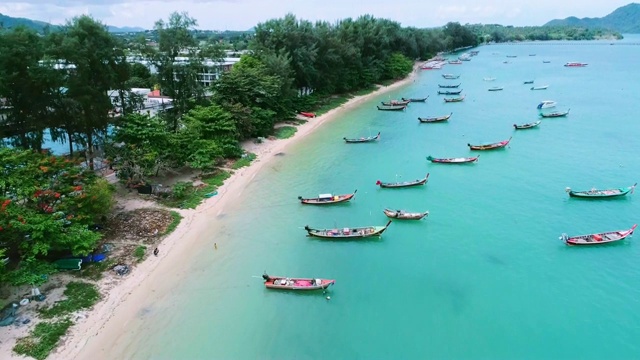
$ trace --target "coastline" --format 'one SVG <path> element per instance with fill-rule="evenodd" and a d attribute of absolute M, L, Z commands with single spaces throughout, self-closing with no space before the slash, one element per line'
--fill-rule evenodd
<path fill-rule="evenodd" d="M 171 285 L 187 275 L 184 271 L 174 266 L 195 253 L 199 247 L 193 245 L 204 238 L 203 233 L 215 233 L 216 225 L 211 223 L 210 219 L 223 212 L 226 205 L 232 203 L 240 196 L 247 184 L 251 182 L 258 172 L 278 154 L 291 145 L 303 139 L 319 127 L 339 117 L 341 113 L 358 106 L 367 100 L 403 86 L 413 81 L 418 75 L 420 63 L 416 63 L 412 72 L 405 78 L 386 86 L 382 86 L 371 93 L 352 98 L 342 105 L 318 117 L 309 119 L 305 124 L 298 126 L 296 134 L 292 138 L 277 140 L 267 140 L 260 144 L 249 142 L 243 144 L 244 149 L 258 156 L 249 166 L 238 170 L 219 188 L 217 196 L 207 199 L 194 210 L 176 210 L 184 217 L 177 229 L 159 244 L 160 254 L 156 257 L 150 257 L 136 267 L 134 271 L 124 279 L 116 284 L 101 284 L 103 299 L 77 321 L 64 338 L 58 348 L 51 353 L 49 359 L 78 359 L 105 358 L 114 344 L 123 340 L 128 334 L 126 330 L 129 319 L 135 318 L 140 303 L 149 301 L 171 290 Z M 22 358 L 8 350 L 14 359 Z"/>

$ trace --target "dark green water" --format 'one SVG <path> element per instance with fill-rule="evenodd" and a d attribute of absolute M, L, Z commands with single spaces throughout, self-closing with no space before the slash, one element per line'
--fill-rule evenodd
<path fill-rule="evenodd" d="M 611 202 L 569 199 L 564 187 L 579 189 L 628 186 L 640 180 L 639 135 L 640 46 L 590 42 L 559 45 L 552 43 L 484 46 L 473 60 L 438 71 L 422 71 L 415 83 L 366 103 L 326 125 L 266 166 L 245 190 L 240 202 L 215 219 L 225 231 L 210 236 L 219 246 L 219 253 L 204 249 L 176 270 L 188 274 L 172 293 L 153 303 L 140 305 L 150 311 L 130 324 L 133 335 L 117 346 L 127 358 L 196 359 L 640 359 L 640 245 L 632 238 L 616 245 L 588 248 L 566 247 L 557 237 L 562 233 L 579 234 L 628 228 L 640 221 L 640 200 L 637 193 Z M 315 240 L 305 237 L 304 224 L 318 227 L 382 225 L 388 221 L 381 210 L 385 207 L 431 212 L 426 221 L 394 222 L 380 240 L 344 242 Z M 336 278 L 329 302 L 322 293 L 307 294 L 267 291 L 257 277 L 265 270 L 274 275 Z M 546 119 L 535 129 L 515 132 L 513 124 L 537 121 L 536 105 L 542 100 L 557 100 L 559 109 L 572 109 L 568 118 Z M 313 196 L 319 193 L 350 193 L 356 188 L 359 192 L 353 202 L 328 208 L 301 206 L 296 200 L 297 195 Z M 436 93 L 443 72 L 460 74 L 465 102 L 446 105 Z M 381 99 L 430 96 L 426 104 L 414 103 L 403 113 L 381 112 L 374 109 Z M 407 189 L 378 189 L 376 181 L 414 180 L 428 173 L 432 174 L 427 186 Z M 459 157 L 481 154 L 478 164 L 463 166 L 430 164 L 424 157 Z M 513 136 L 509 149 L 472 153 L 465 144 L 501 141 Z M 367 136 L 381 131 L 380 143 L 346 145 L 341 138 Z M 452 113 L 449 123 L 421 125 L 416 118 Z M 531 91 L 522 81 L 533 79 L 536 85 L 550 85 L 546 91 Z M 566 68 L 561 65 L 572 60 L 590 64 L 584 68 Z M 492 86 L 503 86 L 504 91 L 488 92 Z M 629 36 L 625 42 L 635 42 L 640 38 Z M 486 77 L 497 77 L 493 82 L 482 81 Z"/>

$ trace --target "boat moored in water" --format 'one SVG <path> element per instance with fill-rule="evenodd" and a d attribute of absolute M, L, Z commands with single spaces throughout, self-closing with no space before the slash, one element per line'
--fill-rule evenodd
<path fill-rule="evenodd" d="M 457 88 L 462 84 L 460 83 L 459 83 L 455 85 L 446 85 L 438 84 L 438 87 L 441 88 Z"/>
<path fill-rule="evenodd" d="M 426 102 L 429 96 L 422 98 L 402 98 L 403 101 L 414 102 Z"/>
<path fill-rule="evenodd" d="M 636 183 L 631 186 L 619 188 L 607 189 L 594 189 L 583 191 L 574 191 L 568 187 L 564 190 L 569 194 L 570 197 L 575 197 L 597 199 L 617 197 L 624 196 L 630 193 L 633 193 L 637 183 Z"/>
<path fill-rule="evenodd" d="M 334 194 L 321 194 L 315 198 L 304 198 L 301 196 L 298 197 L 302 204 L 321 205 L 333 204 L 338 203 L 346 202 L 354 198 L 357 191 L 356 189 L 352 194 L 332 195 Z"/>
<path fill-rule="evenodd" d="M 511 137 L 507 140 L 506 140 L 494 143 L 478 145 L 467 144 L 471 150 L 490 150 L 502 148 L 506 147 L 508 145 L 512 138 Z"/>
<path fill-rule="evenodd" d="M 425 178 L 411 181 L 399 182 L 382 182 L 379 180 L 377 180 L 376 185 L 380 186 L 382 188 L 400 188 L 417 186 L 426 184 L 428 180 L 429 176 L 428 172 L 425 177 Z"/>
<path fill-rule="evenodd" d="M 563 117 L 568 115 L 570 111 L 570 109 L 566 110 L 568 111 L 558 111 L 546 113 L 540 113 L 540 116 L 544 118 L 550 118 Z"/>
<path fill-rule="evenodd" d="M 513 124 L 514 128 L 519 130 L 522 129 L 529 129 L 537 127 L 541 122 L 539 119 L 538 121 L 531 123 L 523 124 L 517 125 L 519 124 Z"/>
<path fill-rule="evenodd" d="M 537 106 L 538 109 L 552 108 L 556 106 L 557 104 L 555 101 L 551 100 L 542 100 Z"/>
<path fill-rule="evenodd" d="M 372 142 L 376 141 L 380 139 L 380 132 L 378 132 L 378 134 L 374 136 L 365 137 L 357 138 L 348 138 L 344 137 L 343 140 L 347 143 L 359 143 Z"/>
<path fill-rule="evenodd" d="M 503 90 L 503 87 L 491 87 L 493 88 L 489 88 L 488 91 L 499 91 Z"/>
<path fill-rule="evenodd" d="M 451 90 L 447 90 L 445 91 L 438 91 L 438 95 L 458 95 L 463 91 L 461 90 L 457 90 L 453 91 Z"/>
<path fill-rule="evenodd" d="M 429 211 L 421 212 L 407 212 L 403 210 L 398 210 L 384 209 L 383 211 L 386 216 L 390 218 L 409 220 L 419 220 L 424 218 L 428 216 Z"/>
<path fill-rule="evenodd" d="M 455 164 L 474 163 L 478 161 L 479 159 L 479 155 L 475 157 L 469 157 L 447 158 L 435 158 L 431 156 L 427 156 L 427 160 L 433 163 Z"/>
<path fill-rule="evenodd" d="M 442 74 L 442 77 L 446 79 L 458 79 L 460 76 L 461 75 L 447 74 Z"/>
<path fill-rule="evenodd" d="M 443 122 L 449 120 L 449 119 L 452 115 L 452 111 L 450 114 L 442 116 L 436 117 L 428 117 L 422 118 L 424 117 L 418 117 L 418 120 L 422 123 L 426 123 Z"/>
<path fill-rule="evenodd" d="M 537 86 L 531 87 L 531 90 L 545 90 L 547 89 L 549 85 L 544 85 L 542 86 Z"/>
<path fill-rule="evenodd" d="M 377 108 L 378 110 L 383 111 L 403 111 L 408 106 L 404 105 L 388 106 L 379 106 L 378 104 Z"/>
<path fill-rule="evenodd" d="M 383 106 L 401 106 L 408 105 L 410 101 L 408 100 L 391 100 L 387 102 L 381 102 Z"/>
<path fill-rule="evenodd" d="M 465 96 L 460 96 L 462 97 L 450 98 L 444 98 L 444 102 L 449 103 L 458 102 L 462 102 L 465 98 Z"/>
<path fill-rule="evenodd" d="M 588 65 L 587 63 L 575 62 L 568 62 L 563 65 L 566 67 L 584 67 Z"/>
<path fill-rule="evenodd" d="M 623 240 L 628 237 L 632 235 L 634 231 L 638 224 L 634 224 L 630 229 L 626 230 L 622 230 L 599 233 L 590 234 L 586 235 L 572 236 L 571 237 L 564 233 L 559 238 L 568 245 L 596 245 L 614 242 Z"/>
<path fill-rule="evenodd" d="M 304 229 L 308 232 L 308 236 L 315 237 L 336 239 L 367 238 L 367 237 L 380 236 L 388 227 L 392 221 L 390 221 L 384 226 L 372 226 L 351 228 L 333 229 L 315 229 L 311 228 L 307 225 Z"/>
<path fill-rule="evenodd" d="M 266 288 L 271 289 L 294 290 L 316 290 L 325 289 L 334 284 L 335 280 L 315 278 L 295 278 L 274 276 L 270 276 L 266 273 L 261 276 L 265 280 L 264 284 Z"/>

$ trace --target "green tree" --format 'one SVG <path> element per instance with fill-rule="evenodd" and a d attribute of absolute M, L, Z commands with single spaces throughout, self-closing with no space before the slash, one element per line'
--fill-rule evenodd
<path fill-rule="evenodd" d="M 53 74 L 50 68 L 42 66 L 39 62 L 43 57 L 44 51 L 43 41 L 35 31 L 23 27 L 19 27 L 8 31 L 0 32 L 0 96 L 4 101 L 6 119 L 3 124 L 8 131 L 6 134 L 0 134 L 0 138 L 6 136 L 12 136 L 11 145 L 23 148 L 40 149 L 43 139 L 43 132 L 50 124 L 50 106 L 53 100 L 55 84 L 52 78 Z"/>
<path fill-rule="evenodd" d="M 49 51 L 54 58 L 60 60 L 64 69 L 66 69 L 64 98 L 68 99 L 67 106 L 76 110 L 69 113 L 75 115 L 73 129 L 68 129 L 75 132 L 82 136 L 83 144 L 87 150 L 87 156 L 90 168 L 93 169 L 94 147 L 97 138 L 105 136 L 109 124 L 112 120 L 109 114 L 114 108 L 113 104 L 108 94 L 108 90 L 124 91 L 126 80 L 126 66 L 121 44 L 107 31 L 106 26 L 87 16 L 81 16 L 75 18 L 64 27 L 61 33 L 52 35 L 52 46 Z"/>

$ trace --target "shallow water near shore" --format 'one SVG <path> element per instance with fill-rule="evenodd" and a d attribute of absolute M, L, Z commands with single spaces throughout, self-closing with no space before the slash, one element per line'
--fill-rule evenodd
<path fill-rule="evenodd" d="M 422 71 L 414 83 L 372 100 L 330 122 L 268 163 L 247 187 L 238 202 L 210 221 L 220 224 L 221 232 L 207 235 L 211 242 L 178 265 L 185 276 L 169 293 L 151 304 L 139 304 L 144 311 L 126 326 L 131 335 L 113 346 L 113 357 L 143 359 L 405 359 L 412 358 L 461 359 L 602 359 L 639 358 L 640 245 L 633 239 L 603 247 L 568 247 L 557 239 L 562 232 L 572 235 L 629 228 L 640 221 L 640 199 L 637 194 L 606 202 L 570 199 L 564 190 L 630 186 L 640 179 L 639 103 L 640 73 L 635 66 L 640 46 L 623 44 L 640 40 L 636 35 L 619 42 L 539 43 L 481 46 L 479 55 L 461 65 L 447 65 L 440 71 Z M 380 239 L 360 241 L 324 241 L 306 237 L 303 227 L 334 228 L 385 224 L 384 207 L 431 212 L 424 221 L 394 221 Z M 259 277 L 265 269 L 271 275 L 331 278 L 337 282 L 327 293 L 295 293 L 265 290 Z M 512 125 L 537 121 L 537 104 L 543 100 L 556 100 L 558 110 L 572 109 L 568 118 L 544 119 L 537 129 L 515 131 Z M 296 196 L 312 197 L 320 193 L 349 193 L 358 190 L 354 201 L 330 207 L 301 206 Z M 426 103 L 412 103 L 405 112 L 379 112 L 374 107 L 383 100 L 430 95 Z M 445 104 L 436 84 L 462 82 L 463 103 Z M 426 186 L 403 189 L 379 189 L 374 182 L 421 179 L 428 172 L 431 176 Z M 424 157 L 466 157 L 480 154 L 479 163 L 467 165 L 430 164 Z M 466 145 L 501 141 L 513 137 L 510 146 L 504 150 L 473 152 Z M 342 138 L 368 136 L 381 131 L 381 140 L 377 143 L 345 144 Z M 420 124 L 416 118 L 443 115 L 454 112 L 448 124 Z M 566 68 L 561 65 L 572 60 L 590 64 L 584 68 Z M 546 91 L 531 91 L 525 80 L 535 80 L 535 86 L 550 85 Z M 443 80 L 442 73 L 460 74 L 460 80 Z M 504 91 L 488 92 L 492 86 L 504 86 Z M 482 81 L 486 77 L 497 77 L 493 82 Z"/>

